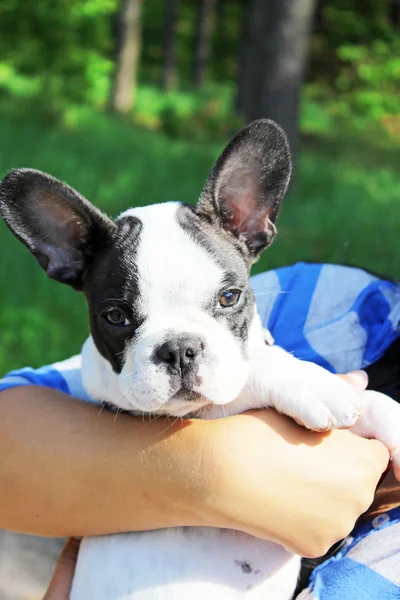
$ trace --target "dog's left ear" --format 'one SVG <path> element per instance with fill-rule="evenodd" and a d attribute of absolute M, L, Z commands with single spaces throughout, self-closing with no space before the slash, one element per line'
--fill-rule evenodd
<path fill-rule="evenodd" d="M 9 228 L 19 240 L 24 243 L 50 278 L 69 285 L 78 290 L 82 289 L 85 273 L 98 254 L 111 239 L 115 228 L 115 224 L 71 187 L 42 172 L 30 169 L 15 169 L 8 174 L 0 184 L 0 212 Z"/>
<path fill-rule="evenodd" d="M 285 133 L 275 122 L 265 119 L 253 122 L 240 131 L 231 141 L 218 159 L 206 183 L 197 206 L 197 213 L 220 226 L 245 243 L 253 259 L 271 243 L 276 233 L 275 222 L 279 213 L 281 203 L 289 183 L 291 171 L 291 162 L 289 146 Z"/>

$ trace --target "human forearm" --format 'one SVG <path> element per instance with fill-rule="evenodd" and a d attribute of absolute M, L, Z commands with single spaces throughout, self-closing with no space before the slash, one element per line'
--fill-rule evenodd
<path fill-rule="evenodd" d="M 387 463 L 389 453 L 379 442 L 360 439 L 348 432 L 338 431 L 327 434 L 315 434 L 296 425 L 293 421 L 268 410 L 211 421 L 172 421 L 158 419 L 151 422 L 125 415 L 115 415 L 48 389 L 29 386 L 0 393 L 0 487 L 0 528 L 51 536 L 92 535 L 187 525 L 205 525 L 237 529 L 265 539 L 272 539 L 303 555 L 315 556 L 323 554 L 329 546 L 349 532 L 357 518 L 370 504 L 376 484 Z"/>
<path fill-rule="evenodd" d="M 185 471 L 180 479 L 179 457 L 174 447 L 184 452 L 187 441 L 196 439 L 196 423 L 191 424 L 190 439 L 184 431 L 185 427 L 179 422 L 172 425 L 164 420 L 150 423 L 124 415 L 116 415 L 79 401 L 73 402 L 70 397 L 46 388 L 26 386 L 0 393 L 0 487 L 3 491 L 0 497 L 0 527 L 22 532 L 54 536 L 87 535 L 200 523 L 202 518 L 196 512 L 197 476 L 194 467 L 196 459 L 191 448 L 186 451 L 192 458 L 185 461 Z M 193 485 L 187 484 L 193 467 Z M 172 443 L 175 451 L 168 450 Z"/>

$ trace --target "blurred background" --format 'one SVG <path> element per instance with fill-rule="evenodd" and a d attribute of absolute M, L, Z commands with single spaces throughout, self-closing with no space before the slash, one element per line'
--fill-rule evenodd
<path fill-rule="evenodd" d="M 134 0 L 0 0 L 0 176 L 15 167 L 35 167 L 66 181 L 112 216 L 131 206 L 173 200 L 195 202 L 216 157 L 231 135 L 242 125 L 257 117 L 271 117 L 287 129 L 296 166 L 293 184 L 281 215 L 278 241 L 261 259 L 254 272 L 303 260 L 335 262 L 359 266 L 391 278 L 400 279 L 400 0 Z M 76 354 L 88 333 L 84 300 L 70 289 L 48 281 L 33 259 L 0 222 L 0 374 L 23 365 L 38 366 Z M 38 597 L 58 548 L 57 543 L 34 546 L 31 538 L 0 537 L 0 600 Z M 39 568 L 35 560 L 47 552 Z M 15 589 L 22 576 L 28 582 Z"/>

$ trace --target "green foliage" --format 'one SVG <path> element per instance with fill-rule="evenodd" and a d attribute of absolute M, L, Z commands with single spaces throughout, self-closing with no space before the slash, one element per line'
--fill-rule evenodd
<path fill-rule="evenodd" d="M 107 106 L 113 67 L 117 13 L 121 6 L 121 0 L 37 0 L 33 2 L 14 0 L 0 0 L 0 102 L 2 106 L 19 104 L 20 110 L 42 112 L 53 121 L 71 110 L 71 106 L 86 105 L 100 110 Z M 394 132 L 399 130 L 400 96 L 400 33 L 389 20 L 389 0 L 325 0 L 320 5 L 311 42 L 311 65 L 306 92 L 320 118 L 378 122 L 385 122 Z M 199 4 L 191 0 L 180 0 L 176 30 L 177 90 L 165 96 L 159 88 L 162 80 L 163 58 L 164 0 L 146 0 L 143 4 L 143 41 L 139 75 L 141 88 L 133 120 L 141 125 L 157 128 L 175 137 L 201 140 L 210 135 L 219 138 L 238 124 L 232 110 L 245 4 L 240 0 L 219 1 L 215 22 L 212 58 L 208 68 L 206 86 L 196 98 L 191 92 L 195 30 Z M 310 105 L 305 110 L 310 114 Z"/>
<path fill-rule="evenodd" d="M 230 85 L 220 86 L 209 84 L 196 94 L 180 91 L 165 93 L 155 86 L 139 86 L 137 101 L 134 118 L 136 124 L 159 130 L 172 137 L 201 142 L 210 140 L 225 139 L 232 131 L 240 126 L 241 122 L 234 112 L 232 106 L 234 91 Z"/>
<path fill-rule="evenodd" d="M 117 6 L 117 0 L 35 0 L 35 2 L 21 2 L 17 0 L 0 0 L 0 37 L 2 45 L 0 68 L 0 91 L 12 93 L 15 97 L 39 96 L 49 111 L 60 112 L 68 102 L 85 102 L 97 106 L 103 104 L 106 98 L 112 64 L 113 38 L 113 15 Z"/>
<path fill-rule="evenodd" d="M 341 130 L 322 142 L 315 139 L 301 153 L 297 183 L 286 202 L 280 220 L 278 240 L 257 264 L 254 272 L 303 260 L 346 263 L 364 267 L 391 277 L 400 277 L 400 261 L 398 237 L 400 184 L 398 168 L 399 148 L 394 145 L 376 146 L 377 135 L 351 143 Z M 118 119 L 101 116 L 86 110 L 70 111 L 68 124 L 61 126 L 44 126 L 43 122 L 30 116 L 14 120 L 11 113 L 0 116 L 0 176 L 13 167 L 28 166 L 44 170 L 66 181 L 113 217 L 128 207 L 170 200 L 195 202 L 207 176 L 223 144 L 197 144 L 172 140 L 163 135 L 129 127 Z M 0 271 L 1 300 L 0 305 L 0 373 L 26 364 L 37 366 L 77 353 L 87 334 L 87 319 L 83 298 L 67 287 L 48 280 L 27 251 L 0 222 L 0 253 L 3 258 Z"/>
<path fill-rule="evenodd" d="M 321 18 L 319 30 L 325 35 L 327 45 L 334 50 L 346 41 L 351 44 L 359 44 L 366 43 L 375 39 L 384 39 L 391 29 L 388 19 L 389 13 L 390 0 L 381 0 L 377 3 L 376 0 L 326 0 L 322 4 Z"/>
<path fill-rule="evenodd" d="M 310 74 L 313 90 L 319 90 L 313 98 L 329 104 L 329 109 L 332 115 L 349 120 L 384 122 L 387 118 L 398 117 L 400 110 L 400 35 L 389 19 L 389 0 L 359 0 L 327 0 L 323 4 L 312 42 L 312 69 Z"/>
<path fill-rule="evenodd" d="M 381 40 L 374 41 L 369 46 L 359 45 L 343 45 L 338 48 L 337 53 L 344 66 L 336 80 L 336 86 L 342 92 L 341 97 L 340 109 L 342 116 L 349 117 L 353 115 L 362 115 L 373 120 L 380 121 L 388 116 L 400 114 L 400 37 L 393 37 L 391 43 Z"/>
<path fill-rule="evenodd" d="M 226 82 L 230 83 L 236 79 L 238 51 L 242 32 L 243 10 L 243 2 L 239 0 L 231 0 L 227 2 L 220 2 L 215 16 L 212 59 L 208 69 L 208 81 Z M 143 42 L 141 68 L 141 79 L 142 83 L 159 84 L 162 80 L 163 52 L 162 44 L 164 28 L 164 0 L 145 0 L 143 7 Z M 191 0 L 180 0 L 178 18 L 175 32 L 177 65 L 178 69 L 178 87 L 187 87 L 192 79 L 195 28 L 198 15 L 198 6 L 199 2 Z"/>

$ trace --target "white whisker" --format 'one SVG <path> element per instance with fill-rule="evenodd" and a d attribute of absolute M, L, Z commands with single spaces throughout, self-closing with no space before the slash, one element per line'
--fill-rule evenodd
<path fill-rule="evenodd" d="M 173 421 L 173 422 L 168 425 L 166 429 L 162 430 L 158 435 L 161 435 L 168 431 L 171 427 L 173 427 L 176 422 L 180 419 L 182 418 L 180 417 L 176 417 Z M 170 420 L 170 418 L 167 419 Z"/>
<path fill-rule="evenodd" d="M 106 406 L 106 404 L 107 403 L 103 402 L 99 411 L 97 415 L 98 418 Z"/>
<path fill-rule="evenodd" d="M 128 377 L 133 375 L 134 373 L 133 371 L 123 376 L 122 379 L 124 379 Z"/>
<path fill-rule="evenodd" d="M 288 291 L 285 291 L 281 290 L 279 291 L 274 291 L 258 292 L 259 291 L 254 292 L 256 298 L 260 296 L 271 295 L 275 295 L 288 294 L 292 292 Z"/>
<path fill-rule="evenodd" d="M 118 416 L 122 411 L 122 409 L 121 408 L 117 408 L 114 418 L 114 422 L 115 422 Z"/>

